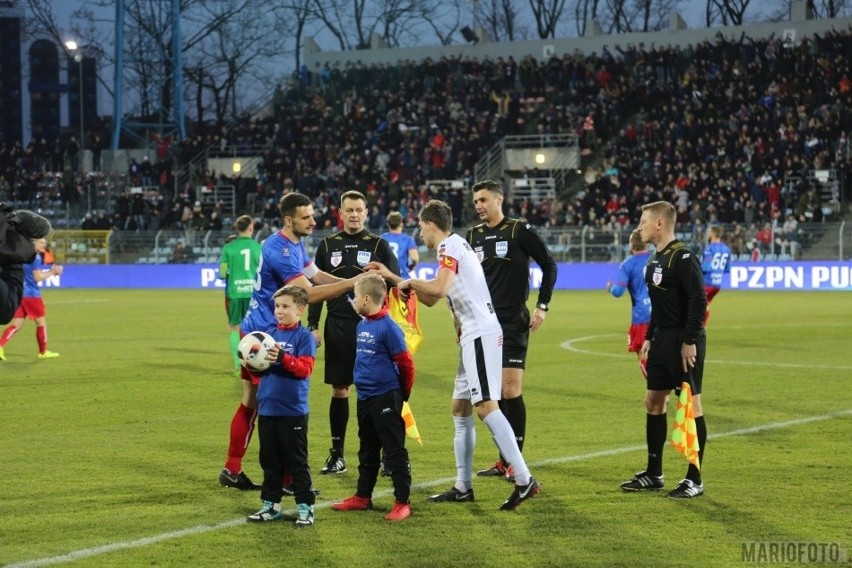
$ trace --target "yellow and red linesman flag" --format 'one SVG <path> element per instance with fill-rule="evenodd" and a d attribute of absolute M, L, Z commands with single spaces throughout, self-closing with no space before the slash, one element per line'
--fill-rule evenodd
<path fill-rule="evenodd" d="M 689 382 L 683 381 L 677 407 L 672 434 L 671 443 L 674 448 L 685 456 L 688 461 L 700 470 L 699 455 L 700 449 L 697 434 L 691 389 Z"/>
<path fill-rule="evenodd" d="M 402 414 L 405 424 L 405 428 L 406 436 L 416 441 L 422 445 L 422 440 L 417 428 L 409 403 L 407 401 L 403 403 Z"/>
<path fill-rule="evenodd" d="M 423 334 L 420 328 L 418 313 L 418 301 L 416 295 L 413 291 L 408 295 L 401 294 L 399 290 L 393 287 L 388 295 L 388 308 L 390 317 L 400 326 L 403 332 L 407 347 L 412 356 L 414 355 L 423 341 Z"/>

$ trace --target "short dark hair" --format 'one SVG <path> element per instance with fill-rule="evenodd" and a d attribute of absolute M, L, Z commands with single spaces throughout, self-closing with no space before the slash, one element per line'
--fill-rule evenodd
<path fill-rule="evenodd" d="M 394 212 L 389 213 L 387 217 L 387 223 L 388 227 L 392 229 L 396 229 L 400 227 L 403 223 L 403 219 L 402 214 L 396 211 L 392 211 Z"/>
<path fill-rule="evenodd" d="M 453 224 L 453 217 L 452 210 L 448 204 L 437 199 L 428 201 L 423 207 L 419 216 L 422 222 L 433 222 L 441 231 L 451 231 Z"/>
<path fill-rule="evenodd" d="M 340 201 L 341 207 L 344 200 L 348 199 L 355 200 L 359 200 L 363 201 L 366 205 L 367 201 L 365 196 L 362 192 L 355 190 L 351 190 L 344 192 L 341 196 Z"/>
<path fill-rule="evenodd" d="M 284 195 L 279 202 L 279 211 L 282 218 L 287 217 L 293 217 L 297 208 L 311 205 L 312 203 L 309 197 L 300 193 L 294 192 Z"/>
<path fill-rule="evenodd" d="M 249 227 L 253 225 L 253 219 L 248 215 L 242 215 L 236 219 L 234 226 L 238 232 L 242 232 L 246 231 Z"/>
<path fill-rule="evenodd" d="M 492 180 L 484 180 L 473 184 L 472 191 L 475 192 L 482 190 L 486 190 L 500 195 L 504 194 L 502 186 L 500 183 Z"/>
<path fill-rule="evenodd" d="M 292 297 L 294 303 L 299 306 L 306 306 L 308 303 L 308 291 L 299 286 L 290 284 L 292 285 L 286 285 L 275 292 L 272 299 L 284 296 Z"/>

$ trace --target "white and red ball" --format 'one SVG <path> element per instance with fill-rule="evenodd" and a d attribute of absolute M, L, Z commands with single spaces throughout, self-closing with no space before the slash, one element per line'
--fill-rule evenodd
<path fill-rule="evenodd" d="M 265 370 L 270 367 L 271 362 L 266 359 L 268 351 L 277 344 L 272 336 L 262 331 L 254 331 L 245 335 L 240 341 L 238 347 L 238 356 L 242 365 L 247 367 L 252 370 L 259 371 Z"/>

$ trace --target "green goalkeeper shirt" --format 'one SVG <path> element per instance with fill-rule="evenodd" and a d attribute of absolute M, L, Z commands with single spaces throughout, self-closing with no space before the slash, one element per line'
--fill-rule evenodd
<path fill-rule="evenodd" d="M 227 281 L 226 297 L 234 299 L 252 297 L 253 287 L 255 277 L 261 257 L 261 244 L 250 237 L 244 236 L 236 239 L 225 245 L 222 249 L 220 259 L 219 278 Z"/>

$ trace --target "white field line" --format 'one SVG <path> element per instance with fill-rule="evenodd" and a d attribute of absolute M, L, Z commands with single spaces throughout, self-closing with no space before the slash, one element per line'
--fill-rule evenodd
<path fill-rule="evenodd" d="M 90 548 L 76 550 L 66 554 L 38 559 L 7 565 L 7 568 L 32 568 L 69 562 L 121 550 L 135 549 L 186 536 L 195 535 L 238 526 L 245 524 L 245 516 L 213 524 L 199 525 L 134 540 L 118 542 Z M 761 432 L 786 428 L 843 417 L 852 416 L 852 409 L 846 409 L 832 413 L 776 422 L 709 435 L 708 439 L 716 439 L 734 436 L 747 435 Z M 644 445 L 634 445 L 578 455 L 540 460 L 529 465 L 533 468 L 543 466 L 578 462 L 646 449 Z M 413 485 L 412 490 L 454 483 L 456 478 L 443 478 Z M 383 497 L 392 495 L 392 489 L 376 492 L 375 497 Z M 330 508 L 331 502 L 316 504 L 315 509 Z"/>
<path fill-rule="evenodd" d="M 727 360 L 705 359 L 705 362 L 715 364 L 787 368 L 815 369 L 838 370 L 852 370 L 852 366 L 846 365 L 828 365 L 804 363 L 791 363 L 769 362 Z M 575 344 L 606 337 L 625 337 L 625 334 L 618 334 L 610 333 L 587 336 L 564 341 L 560 345 L 562 348 L 576 353 L 601 357 L 622 358 L 628 357 L 635 358 L 632 353 L 612 353 L 582 349 Z"/>

